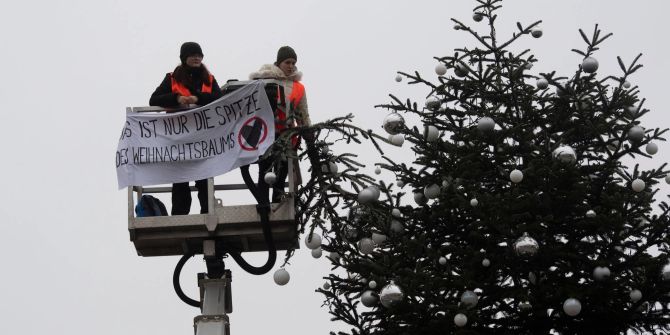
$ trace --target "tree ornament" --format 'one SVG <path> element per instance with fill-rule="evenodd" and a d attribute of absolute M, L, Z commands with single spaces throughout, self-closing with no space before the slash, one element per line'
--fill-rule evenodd
<path fill-rule="evenodd" d="M 397 186 L 401 188 L 405 186 L 405 182 L 400 179 L 397 179 L 396 182 Z"/>
<path fill-rule="evenodd" d="M 549 84 L 548 80 L 544 78 L 541 78 L 537 80 L 536 84 L 537 88 L 543 90 L 547 88 L 548 88 Z"/>
<path fill-rule="evenodd" d="M 648 143 L 645 149 L 648 154 L 653 155 L 657 153 L 658 151 L 658 145 L 655 143 L 651 142 L 649 143 Z"/>
<path fill-rule="evenodd" d="M 519 308 L 523 311 L 528 311 L 532 309 L 532 305 L 527 301 L 523 302 L 522 301 L 519 305 Z"/>
<path fill-rule="evenodd" d="M 305 238 L 305 243 L 306 247 L 313 250 L 314 249 L 320 248 L 322 240 L 320 235 L 315 233 L 310 234 L 312 235 L 307 235 Z"/>
<path fill-rule="evenodd" d="M 454 26 L 454 30 L 460 30 L 460 25 L 459 24 L 455 24 Z"/>
<path fill-rule="evenodd" d="M 491 131 L 495 128 L 495 123 L 493 119 L 489 117 L 483 117 L 478 120 L 477 127 L 479 131 L 486 132 Z"/>
<path fill-rule="evenodd" d="M 661 271 L 661 278 L 665 281 L 670 281 L 670 261 L 667 261 L 669 262 L 665 264 Z"/>
<path fill-rule="evenodd" d="M 478 302 L 478 297 L 476 293 L 472 291 L 468 290 L 467 290 L 462 293 L 461 298 L 460 300 L 463 305 L 464 306 L 468 309 L 472 308 L 476 306 Z"/>
<path fill-rule="evenodd" d="M 435 142 L 439 137 L 439 133 L 438 128 L 432 125 L 426 125 L 424 128 L 424 138 L 425 138 L 427 142 Z"/>
<path fill-rule="evenodd" d="M 634 303 L 638 302 L 642 297 L 642 293 L 640 290 L 636 289 L 632 290 L 631 290 L 629 294 L 631 301 Z"/>
<path fill-rule="evenodd" d="M 565 145 L 561 145 L 552 152 L 552 157 L 562 163 L 569 164 L 574 164 L 577 159 L 576 154 L 573 148 L 569 146 Z"/>
<path fill-rule="evenodd" d="M 635 117 L 638 113 L 640 107 L 638 106 L 632 105 L 634 106 L 630 106 L 626 107 L 626 111 L 629 117 Z"/>
<path fill-rule="evenodd" d="M 534 285 L 536 285 L 538 281 L 537 275 L 535 273 L 531 272 L 529 272 L 528 277 L 529 282 Z"/>
<path fill-rule="evenodd" d="M 440 186 L 436 184 L 433 184 L 426 186 L 423 193 L 427 199 L 433 199 L 438 197 L 440 193 Z"/>
<path fill-rule="evenodd" d="M 271 172 L 267 172 L 264 176 L 264 181 L 269 185 L 273 185 L 276 181 L 277 177 L 275 173 Z"/>
<path fill-rule="evenodd" d="M 486 258 L 484 259 L 483 259 L 481 264 L 485 267 L 489 267 L 491 264 L 490 260 Z"/>
<path fill-rule="evenodd" d="M 395 135 L 400 133 L 400 131 L 404 128 L 405 124 L 405 120 L 401 115 L 396 112 L 393 112 L 387 115 L 383 121 L 383 127 L 386 132 L 391 135 Z"/>
<path fill-rule="evenodd" d="M 446 74 L 447 70 L 447 68 L 444 64 L 440 63 L 436 65 L 435 70 L 435 71 L 438 76 L 442 76 Z"/>
<path fill-rule="evenodd" d="M 537 28 L 531 28 L 531 35 L 535 38 L 540 38 L 543 34 L 543 30 L 540 28 L 535 27 Z"/>
<path fill-rule="evenodd" d="M 438 98 L 434 96 L 431 96 L 427 98 L 425 102 L 425 108 L 432 111 L 436 111 L 440 107 L 441 103 L 439 99 Z"/>
<path fill-rule="evenodd" d="M 402 80 L 402 76 L 398 74 L 397 76 L 396 74 L 395 81 L 397 82 L 401 82 Z"/>
<path fill-rule="evenodd" d="M 459 327 L 462 327 L 466 325 L 467 323 L 467 317 L 465 314 L 459 313 L 454 316 L 454 324 Z"/>
<path fill-rule="evenodd" d="M 642 140 L 643 140 L 645 131 L 643 127 L 639 126 L 634 126 L 629 130 L 628 135 L 629 139 L 634 142 L 638 142 Z"/>
<path fill-rule="evenodd" d="M 447 263 L 447 259 L 444 257 L 440 257 L 438 261 L 440 265 L 446 265 Z"/>
<path fill-rule="evenodd" d="M 393 233 L 400 234 L 404 232 L 404 227 L 402 223 L 400 221 L 396 220 L 392 220 L 390 225 L 390 229 Z"/>
<path fill-rule="evenodd" d="M 281 269 L 276 270 L 273 276 L 274 282 L 278 285 L 282 286 L 285 285 L 289 282 L 290 278 L 290 274 L 283 268 L 279 268 Z"/>
<path fill-rule="evenodd" d="M 511 171 L 509 176 L 510 180 L 514 183 L 520 183 L 523 179 L 524 176 L 522 171 L 516 169 L 512 171 Z"/>
<path fill-rule="evenodd" d="M 594 279 L 598 281 L 602 281 L 607 279 L 610 277 L 611 273 L 608 267 L 603 267 L 597 266 L 599 267 L 595 267 L 593 271 L 593 275 Z"/>
<path fill-rule="evenodd" d="M 588 210 L 586 213 L 586 217 L 589 218 L 595 218 L 596 216 L 596 214 L 594 210 Z"/>
<path fill-rule="evenodd" d="M 364 204 L 372 202 L 372 201 L 376 201 L 375 194 L 374 190 L 371 187 L 367 187 L 365 188 L 359 192 L 358 197 L 358 202 L 362 204 Z"/>
<path fill-rule="evenodd" d="M 379 296 L 381 304 L 386 308 L 390 308 L 396 305 L 404 299 L 404 295 L 400 287 L 396 285 L 392 280 L 389 284 L 382 288 Z"/>
<path fill-rule="evenodd" d="M 474 207 L 478 206 L 479 203 L 477 199 L 475 198 L 474 198 L 470 200 L 470 204 L 473 208 Z"/>
<path fill-rule="evenodd" d="M 631 184 L 631 186 L 632 190 L 636 192 L 640 192 L 644 190 L 646 186 L 646 184 L 643 180 L 639 179 L 635 179 Z"/>
<path fill-rule="evenodd" d="M 368 254 L 372 252 L 374 250 L 375 244 L 373 240 L 369 238 L 362 238 L 358 243 L 358 247 L 360 252 L 363 254 Z"/>
<path fill-rule="evenodd" d="M 566 299 L 563 305 L 563 309 L 566 314 L 573 317 L 579 314 L 581 310 L 582 307 L 580 301 L 574 298 L 569 298 L 567 299 Z"/>
<path fill-rule="evenodd" d="M 394 217 L 398 218 L 402 217 L 402 215 L 401 211 L 397 208 L 393 208 L 391 212 L 391 215 Z"/>
<path fill-rule="evenodd" d="M 326 282 L 323 285 L 323 289 L 325 290 L 329 290 L 331 287 L 330 283 Z"/>
<path fill-rule="evenodd" d="M 329 257 L 333 262 L 337 262 L 339 261 L 341 256 L 336 252 L 330 252 Z"/>
<path fill-rule="evenodd" d="M 628 81 L 624 81 L 623 85 L 622 83 L 623 88 L 628 89 L 631 87 L 631 83 Z"/>
<path fill-rule="evenodd" d="M 338 170 L 338 167 L 336 163 L 332 161 L 328 161 L 328 162 L 321 165 L 321 170 L 323 173 L 336 174 L 337 174 Z"/>
<path fill-rule="evenodd" d="M 377 233 L 372 233 L 371 238 L 374 243 L 378 245 L 380 245 L 386 241 L 387 240 L 387 236 L 383 234 Z"/>
<path fill-rule="evenodd" d="M 368 286 L 370 289 L 374 289 L 378 286 L 377 285 L 376 281 L 372 280 L 370 282 L 369 280 Z"/>
<path fill-rule="evenodd" d="M 478 22 L 482 21 L 483 17 L 484 16 L 480 13 L 473 13 L 473 20 L 477 22 Z"/>
<path fill-rule="evenodd" d="M 582 68 L 585 72 L 589 73 L 593 73 L 597 71 L 599 64 L 597 60 L 593 57 L 588 57 L 583 60 L 582 64 Z"/>
<path fill-rule="evenodd" d="M 381 168 L 378 166 L 377 166 L 374 171 L 374 173 L 378 175 L 381 174 Z"/>
<path fill-rule="evenodd" d="M 396 135 L 391 135 L 391 136 L 390 140 L 392 144 L 399 147 L 402 146 L 405 140 L 404 136 L 401 134 L 394 134 Z"/>
<path fill-rule="evenodd" d="M 539 245 L 537 241 L 531 237 L 525 232 L 520 238 L 518 238 L 514 244 L 514 249 L 517 255 L 523 257 L 532 257 L 537 253 L 539 249 Z"/>
<path fill-rule="evenodd" d="M 665 180 L 667 184 L 670 184 L 670 174 L 668 175 L 666 175 Z"/>
<path fill-rule="evenodd" d="M 454 68 L 454 70 L 455 74 L 459 77 L 464 77 L 468 75 L 469 69 L 466 65 L 461 63 L 457 63 Z"/>
<path fill-rule="evenodd" d="M 361 296 L 361 302 L 364 306 L 369 307 L 374 307 L 377 303 L 377 298 L 375 292 L 371 291 L 372 290 L 368 290 L 364 292 L 363 292 Z"/>

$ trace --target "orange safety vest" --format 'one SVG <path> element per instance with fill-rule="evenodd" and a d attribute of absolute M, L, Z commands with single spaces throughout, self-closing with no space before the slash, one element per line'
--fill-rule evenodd
<path fill-rule="evenodd" d="M 171 88 L 173 93 L 177 93 L 182 96 L 190 96 L 192 95 L 189 89 L 182 84 L 178 82 L 172 77 L 172 73 L 170 73 L 171 79 Z M 213 76 L 209 73 L 209 84 L 203 82 L 201 89 L 201 93 L 211 93 L 212 91 Z"/>
<path fill-rule="evenodd" d="M 292 91 L 288 99 L 287 110 L 294 111 L 297 107 L 303 98 L 305 93 L 305 89 L 303 85 L 298 81 L 293 81 L 293 86 Z M 290 126 L 293 126 L 293 124 L 287 124 L 287 112 L 283 109 L 277 108 L 275 115 L 275 121 L 276 119 L 275 127 L 277 132 L 280 132 Z"/>

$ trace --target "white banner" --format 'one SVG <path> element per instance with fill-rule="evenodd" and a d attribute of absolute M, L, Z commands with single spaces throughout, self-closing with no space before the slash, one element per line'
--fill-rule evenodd
<path fill-rule="evenodd" d="M 274 118 L 272 109 L 266 95 L 262 81 L 254 81 L 205 106 L 186 111 L 173 113 L 128 113 L 116 153 L 117 178 L 119 189 L 129 186 L 140 186 L 199 180 L 223 174 L 235 168 L 255 162 L 274 142 Z"/>

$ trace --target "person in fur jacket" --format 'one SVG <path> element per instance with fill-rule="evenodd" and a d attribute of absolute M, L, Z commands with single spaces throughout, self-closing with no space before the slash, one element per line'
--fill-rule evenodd
<path fill-rule="evenodd" d="M 289 46 L 282 46 L 278 51 L 275 63 L 262 65 L 259 70 L 250 74 L 250 79 L 273 79 L 279 81 L 283 87 L 287 105 L 283 108 L 278 108 L 275 112 L 275 126 L 276 136 L 279 136 L 285 129 L 297 126 L 311 126 L 311 121 L 309 115 L 305 89 L 301 82 L 302 74 L 296 67 L 297 59 L 297 55 L 293 48 Z M 280 202 L 284 191 L 284 186 L 288 171 L 287 161 L 275 163 L 275 169 L 277 178 L 273 186 L 272 203 Z M 273 163 L 272 157 L 259 161 L 259 188 L 263 194 L 266 199 L 269 187 L 264 180 L 265 174 L 271 170 Z"/>

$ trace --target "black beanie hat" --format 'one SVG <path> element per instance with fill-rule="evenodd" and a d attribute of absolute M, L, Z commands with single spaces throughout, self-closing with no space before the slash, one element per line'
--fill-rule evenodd
<path fill-rule="evenodd" d="M 278 51 L 277 55 L 277 59 L 275 65 L 278 65 L 277 66 L 282 62 L 287 59 L 292 58 L 297 60 L 297 55 L 293 48 L 289 46 L 282 46 Z"/>
<path fill-rule="evenodd" d="M 180 58 L 183 64 L 184 63 L 186 62 L 186 58 L 190 56 L 197 55 L 204 56 L 204 55 L 201 48 L 199 44 L 195 42 L 186 42 L 182 44 L 180 51 Z"/>

